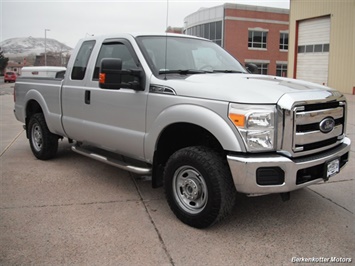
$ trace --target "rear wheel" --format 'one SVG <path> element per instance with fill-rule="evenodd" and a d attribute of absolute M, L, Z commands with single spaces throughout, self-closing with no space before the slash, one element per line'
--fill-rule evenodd
<path fill-rule="evenodd" d="M 209 226 L 222 219 L 229 214 L 234 207 L 236 192 L 230 172 L 229 168 L 224 159 L 214 151 L 205 147 L 188 147 L 175 152 L 169 159 L 166 167 L 164 184 L 166 196 L 170 207 L 177 217 L 184 223 L 197 228 L 204 228 Z"/>
<path fill-rule="evenodd" d="M 50 132 L 45 121 L 44 114 L 40 113 L 32 115 L 29 121 L 28 128 L 28 133 L 31 149 L 36 158 L 43 160 L 51 159 L 55 156 L 58 149 L 58 136 Z"/>

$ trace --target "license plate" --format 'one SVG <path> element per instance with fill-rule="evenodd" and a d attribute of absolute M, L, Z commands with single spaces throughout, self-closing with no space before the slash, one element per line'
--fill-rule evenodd
<path fill-rule="evenodd" d="M 333 160 L 327 163 L 327 168 L 326 166 L 327 171 L 327 175 L 326 177 L 328 178 L 338 173 L 339 171 L 339 158 L 334 160 Z"/>

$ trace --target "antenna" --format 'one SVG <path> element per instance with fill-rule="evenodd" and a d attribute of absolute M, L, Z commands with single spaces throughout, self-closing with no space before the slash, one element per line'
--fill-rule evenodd
<path fill-rule="evenodd" d="M 166 17 L 166 30 L 165 47 L 165 63 L 164 70 L 168 70 L 167 69 L 167 55 L 168 49 L 167 50 L 168 36 L 167 38 L 168 31 L 167 33 L 168 29 L 168 25 L 169 11 L 169 0 L 167 0 L 167 4 Z M 168 79 L 167 78 L 166 71 L 165 71 L 165 75 L 164 80 Z"/>

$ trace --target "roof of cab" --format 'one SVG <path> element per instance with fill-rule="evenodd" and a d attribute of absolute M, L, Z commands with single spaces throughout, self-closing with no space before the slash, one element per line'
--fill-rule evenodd
<path fill-rule="evenodd" d="M 83 41 L 90 40 L 101 40 L 119 38 L 125 38 L 134 37 L 132 38 L 147 36 L 169 37 L 173 37 L 190 38 L 195 39 L 208 40 L 203 38 L 190 35 L 181 34 L 173 33 L 158 33 L 150 32 L 152 33 L 142 32 L 138 32 L 136 33 L 121 33 L 105 35 L 90 36 L 83 39 L 82 38 Z"/>

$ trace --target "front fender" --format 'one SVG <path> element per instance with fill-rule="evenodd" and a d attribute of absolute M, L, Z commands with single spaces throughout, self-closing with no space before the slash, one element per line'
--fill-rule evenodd
<path fill-rule="evenodd" d="M 150 130 L 146 133 L 145 140 L 145 156 L 148 162 L 152 162 L 154 153 L 160 136 L 164 129 L 170 125 L 177 123 L 190 123 L 202 127 L 211 133 L 220 143 L 224 150 L 228 150 L 237 152 L 240 151 L 245 151 L 245 147 L 239 144 L 243 143 L 239 134 L 236 129 L 233 129 L 231 125 L 222 116 L 205 107 L 191 104 L 181 104 L 179 105 L 174 105 L 169 107 L 159 114 L 151 125 Z"/>

